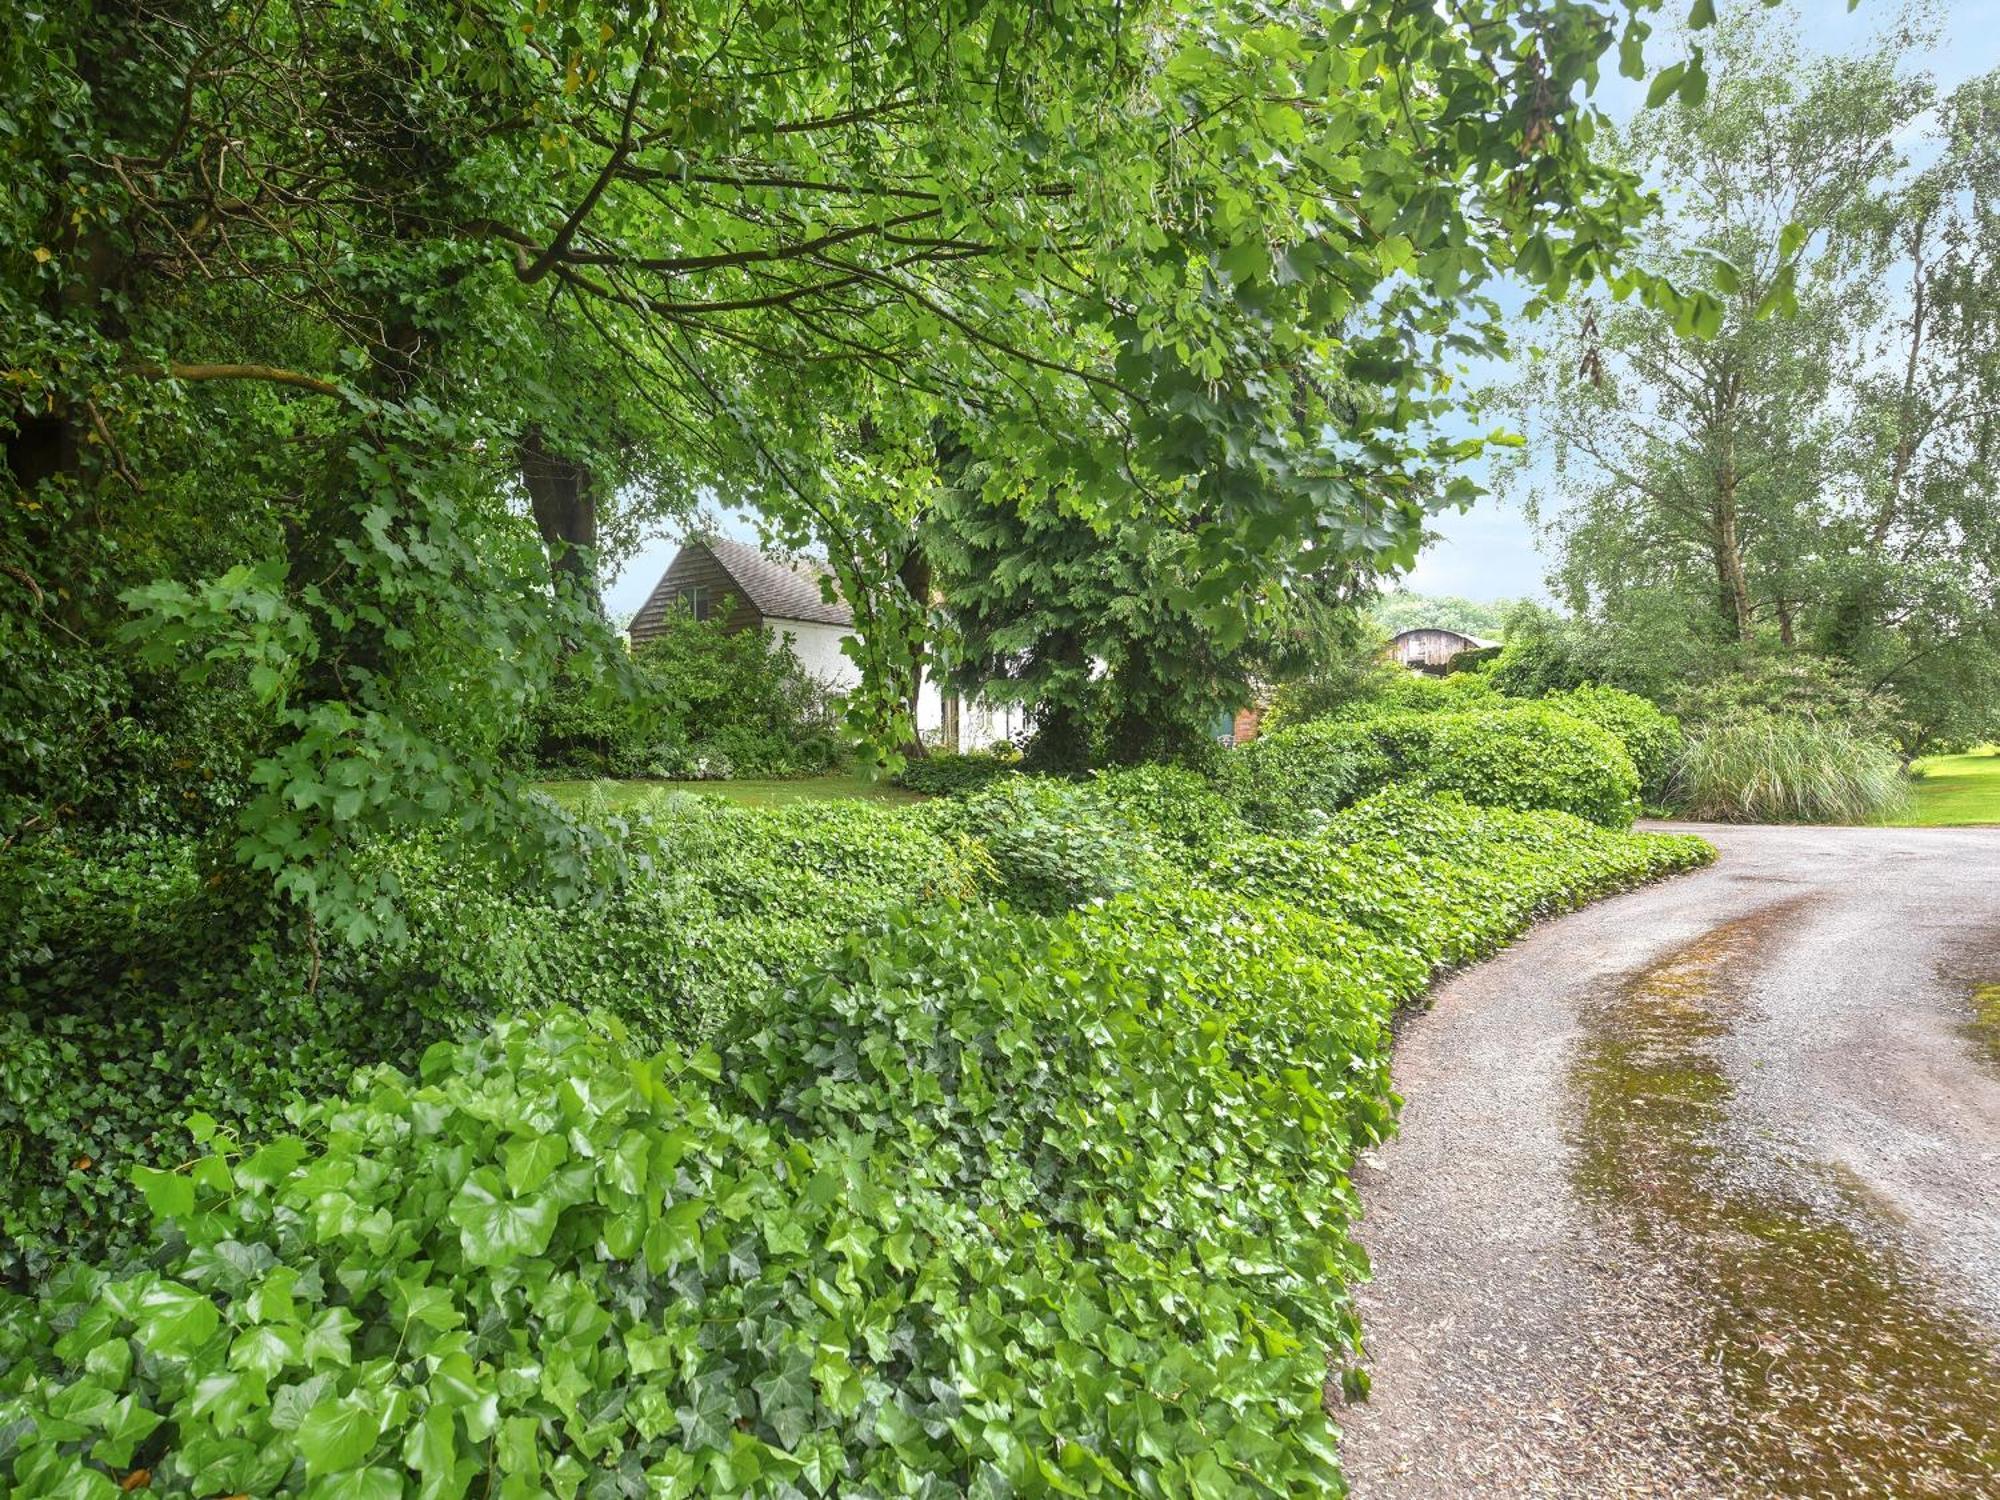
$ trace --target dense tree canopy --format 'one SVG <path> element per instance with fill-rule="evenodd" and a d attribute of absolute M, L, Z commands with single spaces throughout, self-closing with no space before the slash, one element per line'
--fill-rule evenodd
<path fill-rule="evenodd" d="M 1651 111 L 1618 144 L 1622 159 L 1672 188 L 1649 233 L 1648 256 L 1712 286 L 1723 311 L 1715 337 L 1690 341 L 1673 319 L 1640 305 L 1576 304 L 1559 315 L 1551 350 L 1517 391 L 1533 437 L 1522 479 L 1549 520 L 1560 551 L 1558 578 L 1573 608 L 1608 621 L 1663 680 L 1693 680 L 1713 670 L 1718 649 L 1819 651 L 1845 667 L 1864 689 L 1898 699 L 1906 746 L 1990 733 L 2000 716 L 2000 282 L 2000 74 L 1977 79 L 1946 95 L 1902 64 L 1907 35 L 1892 37 L 1867 56 L 1804 62 L 1777 29 L 1743 16 L 1721 30 L 1715 84 L 1704 107 Z"/>
<path fill-rule="evenodd" d="M 346 853 L 386 827 L 434 824 L 471 854 L 534 858 L 557 884 L 591 873 L 580 834 L 511 787 L 496 751 L 563 657 L 599 639 L 591 552 L 627 545 L 642 522 L 710 498 L 755 497 L 776 536 L 824 546 L 866 625 L 859 726 L 892 745 L 932 628 L 930 585 L 911 538 L 935 507 L 941 461 L 962 451 L 983 467 L 982 505 L 1042 511 L 1174 568 L 1182 611 L 1227 646 L 1266 620 L 1290 577 L 1411 557 L 1426 509 L 1467 493 L 1443 468 L 1470 446 L 1434 432 L 1457 362 L 1498 337 L 1481 286 L 1508 270 L 1551 293 L 1604 277 L 1685 322 L 1713 322 L 1716 306 L 1627 261 L 1646 195 L 1592 152 L 1599 117 L 1581 99 L 1610 50 L 1636 75 L 1653 0 L 1279 5 L 1203 0 L 1131 5 L 653 5 L 594 0 L 89 1 L 19 13 L 0 46 L 0 134 L 13 191 L 0 211 L 0 325 L 8 329 L 4 839 L 81 817 L 115 743 L 177 735 L 215 765 L 168 750 L 140 757 L 161 801 L 237 814 L 238 854 L 353 937 L 396 924 L 394 895 Z M 1703 86 L 1698 50 L 1661 77 L 1692 100 Z"/>

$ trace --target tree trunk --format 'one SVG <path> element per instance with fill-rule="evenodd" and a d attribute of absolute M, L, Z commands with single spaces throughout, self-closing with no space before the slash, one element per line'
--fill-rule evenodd
<path fill-rule="evenodd" d="M 927 659 L 926 629 L 932 589 L 932 566 L 920 543 L 913 542 L 898 568 L 898 578 L 908 598 L 912 622 L 910 635 L 911 665 L 907 704 L 911 727 L 910 742 L 904 752 L 913 761 L 926 758 L 928 751 L 922 739 L 920 716 L 921 696 Z"/>
<path fill-rule="evenodd" d="M 530 424 L 519 441 L 518 458 L 524 484 L 529 493 L 533 515 L 549 555 L 552 580 L 559 589 L 566 586 L 600 616 L 603 609 L 596 568 L 597 524 L 596 494 L 592 476 L 585 464 L 550 450 L 540 425 Z"/>
<path fill-rule="evenodd" d="M 1747 644 L 1753 639 L 1752 611 L 1738 528 L 1737 486 L 1738 478 L 1732 461 L 1726 463 L 1718 480 L 1715 499 L 1713 545 L 1723 617 L 1732 625 L 1737 642 Z"/>

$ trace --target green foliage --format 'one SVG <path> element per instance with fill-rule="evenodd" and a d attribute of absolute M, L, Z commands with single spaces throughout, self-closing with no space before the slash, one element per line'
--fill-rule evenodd
<path fill-rule="evenodd" d="M 1603 728 L 1541 704 L 1522 704 L 1474 713 L 1403 714 L 1362 724 L 1396 767 L 1396 777 L 1424 790 L 1457 792 L 1473 802 L 1491 806 L 1566 811 L 1607 827 L 1623 828 L 1638 813 L 1638 775 L 1618 738 Z"/>
<path fill-rule="evenodd" d="M 1408 669 L 1394 662 L 1377 658 L 1363 667 L 1336 666 L 1279 688 L 1263 726 L 1267 730 L 1325 719 L 1359 720 L 1397 712 L 1454 712 L 1499 705 L 1502 696 L 1488 676 L 1479 672 L 1455 672 L 1441 677 Z"/>
<path fill-rule="evenodd" d="M 1699 840 L 1683 836 L 1634 838 L 1566 814 L 1477 806 L 1454 794 L 1396 785 L 1330 817 L 1310 839 L 1245 839 L 1219 852 L 1206 876 L 1209 884 L 1308 904 L 1368 933 L 1400 967 L 1390 972 L 1422 976 L 1487 957 L 1532 920 L 1574 908 L 1627 884 L 1707 863 L 1714 852 Z"/>
<path fill-rule="evenodd" d="M 1679 721 L 1637 695 L 1612 688 L 1591 686 L 1551 695 L 1543 701 L 1562 712 L 1597 725 L 1615 734 L 1638 771 L 1641 797 L 1654 806 L 1660 802 L 1685 740 Z"/>
<path fill-rule="evenodd" d="M 1379 699 L 1399 677 L 1411 675 L 1386 655 L 1388 638 L 1372 625 L 1362 624 L 1344 648 L 1329 644 L 1307 668 L 1287 678 L 1275 688 L 1260 724 L 1261 732 L 1339 715 L 1355 704 Z"/>
<path fill-rule="evenodd" d="M 1018 770 L 1021 757 L 1011 746 L 959 753 L 934 751 L 921 758 L 908 761 L 895 777 L 896 783 L 911 790 L 934 796 L 960 796 L 976 791 Z"/>
<path fill-rule="evenodd" d="M 1336 716 L 1352 719 L 1374 718 L 1386 713 L 1420 713 L 1461 712 L 1503 706 L 1502 696 L 1488 677 L 1477 673 L 1454 673 L 1440 677 L 1400 668 L 1381 679 L 1372 696 L 1351 703 Z"/>
<path fill-rule="evenodd" d="M 1540 704 L 1512 704 L 1473 712 L 1390 712 L 1281 728 L 1230 755 L 1221 784 L 1253 824 L 1276 831 L 1308 831 L 1347 803 L 1395 781 L 1422 790 L 1455 792 L 1486 806 L 1568 811 L 1612 828 L 1628 825 L 1638 808 L 1636 770 L 1617 737 L 1596 725 Z"/>
<path fill-rule="evenodd" d="M 1707 724 L 1749 715 L 1770 715 L 1836 721 L 1860 733 L 1887 736 L 1896 713 L 1895 699 L 1871 692 L 1853 673 L 1836 662 L 1800 654 L 1759 653 L 1746 656 L 1731 671 L 1719 672 L 1678 692 L 1672 704 L 1677 714 L 1692 724 Z"/>
<path fill-rule="evenodd" d="M 425 1045 L 482 1018 L 539 1005 L 549 994 L 617 1017 L 642 1044 L 695 1044 L 766 987 L 795 977 L 855 928 L 932 896 L 969 897 L 991 878 L 982 852 L 923 817 L 856 801 L 751 810 L 684 795 L 653 806 L 619 835 L 631 878 L 588 903 L 561 903 L 531 880 L 508 884 L 454 863 L 443 840 L 400 841 L 371 855 L 408 910 L 408 938 L 394 948 L 316 950 L 297 915 L 210 886 L 187 840 L 82 848 L 45 843 L 0 862 L 0 896 L 17 916 L 7 941 L 0 1021 L 0 1277 L 40 1276 L 54 1254 L 124 1249 L 138 1233 L 129 1169 L 178 1161 L 178 1120 L 198 1108 L 247 1138 L 276 1129 L 290 1100 L 336 1089 L 357 1065 L 380 1061 L 411 1068 Z"/>
<path fill-rule="evenodd" d="M 144 1268 L 68 1271 L 37 1300 L 0 1301 L 0 1473 L 18 1496 L 105 1495 L 140 1466 L 160 1493 L 557 1494 L 783 1495 L 825 1493 L 1321 1495 L 1344 1490 L 1321 1398 L 1328 1358 L 1355 1351 L 1352 1155 L 1390 1130 L 1389 1007 L 1417 995 L 1433 966 L 1486 948 L 1529 917 L 1708 857 L 1695 839 L 1615 836 L 1561 816 L 1503 814 L 1399 794 L 1350 810 L 1310 844 L 1260 840 L 1214 866 L 1221 889 L 1135 894 L 1051 920 L 948 906 L 851 934 L 818 970 L 753 1002 L 711 1049 L 637 1056 L 617 1032 L 561 1013 L 427 1049 L 417 1072 L 365 1071 L 347 1096 L 297 1109 L 291 1134 L 240 1140 L 195 1117 L 194 1149 L 138 1179 L 168 1232 Z"/>
<path fill-rule="evenodd" d="M 2000 473 L 1990 417 L 2000 393 L 2000 173 L 2000 71 L 1946 89 L 1917 61 L 1934 40 L 1924 26 L 1888 28 L 1846 56 L 1813 55 L 1793 18 L 1742 5 L 1727 11 L 1709 46 L 1716 82 L 1704 105 L 1648 111 L 1603 144 L 1653 181 L 1681 184 L 1642 236 L 1659 260 L 1697 268 L 1714 292 L 1708 329 L 1626 302 L 1565 309 L 1532 335 L 1543 352 L 1505 396 L 1529 441 L 1513 474 L 1531 513 L 1548 517 L 1558 592 L 1587 626 L 1551 631 L 1529 651 L 1509 631 L 1502 686 L 1527 697 L 1592 681 L 1633 690 L 1667 706 L 1766 654 L 1824 658 L 1897 701 L 1893 730 L 1903 752 L 1976 739 L 2000 723 Z"/>
<path fill-rule="evenodd" d="M 1248 831 L 1234 804 L 1207 778 L 1183 767 L 1144 766 L 1096 772 L 1089 786 L 1098 797 L 1155 838 L 1165 854 L 1183 859 L 1209 851 L 1224 841 Z"/>
<path fill-rule="evenodd" d="M 634 652 L 630 684 L 611 684 L 585 671 L 574 657 L 527 721 L 525 754 L 541 776 L 700 779 L 801 776 L 825 773 L 837 763 L 838 751 L 828 693 L 810 677 L 789 650 L 755 630 L 731 631 L 721 619 L 699 620 L 677 609 L 663 619 L 661 631 Z"/>
<path fill-rule="evenodd" d="M 1390 780 L 1394 764 L 1374 739 L 1344 722 L 1318 721 L 1281 727 L 1233 750 L 1225 759 L 1217 784 L 1251 824 L 1270 832 L 1310 833 L 1334 812 Z"/>
<path fill-rule="evenodd" d="M 1429 510 L 1473 493 L 1447 470 L 1480 449 L 1452 425 L 1458 365 L 1503 342 L 1487 286 L 1511 276 L 1552 297 L 1601 280 L 1662 309 L 1705 308 L 1625 253 L 1651 195 L 1590 148 L 1602 119 L 1587 101 L 1622 19 L 1635 50 L 1656 0 L 1497 0 L 1479 25 L 1410 4 L 1283 10 L 1231 0 L 1152 0 L 1114 12 L 1001 0 L 912 17 L 900 4 L 814 4 L 751 24 L 598 0 L 481 0 L 331 1 L 300 8 L 165 2 L 133 12 L 87 3 L 24 9 L 0 45 L 0 131 L 11 189 L 0 209 L 0 323 L 10 334 L 0 535 L 0 646 L 24 671 L 0 687 L 2 838 L 47 817 L 110 700 L 91 655 L 137 656 L 196 690 L 249 694 L 248 790 L 209 810 L 236 833 L 238 858 L 341 942 L 395 935 L 402 919 L 365 853 L 377 839 L 426 829 L 504 880 L 533 867 L 578 892 L 602 877 L 605 851 L 515 783 L 503 754 L 565 660 L 606 633 L 593 616 L 597 561 L 630 546 L 644 521 L 706 501 L 755 502 L 775 539 L 822 544 L 856 613 L 861 682 L 847 708 L 884 759 L 908 740 L 908 695 L 939 642 L 922 543 L 947 489 L 966 501 L 971 525 L 1046 515 L 1158 586 L 1118 598 L 1116 569 L 1084 586 L 1121 699 L 1106 738 L 1120 760 L 1194 747 L 1247 636 L 1280 634 L 1301 580 L 1324 570 L 1346 584 L 1413 557 Z M 1011 539 L 979 581 L 1059 610 L 1071 598 L 1037 542 Z M 603 742 L 606 725 L 560 719 L 558 743 Z M 754 732 L 721 748 L 743 771 L 769 744 Z"/>
<path fill-rule="evenodd" d="M 1692 730 L 1676 768 L 1672 799 L 1683 816 L 1727 822 L 1873 823 L 1906 812 L 1911 796 L 1900 758 L 1883 739 L 1842 721 L 1792 713 L 1746 712 L 1704 723 Z"/>
<path fill-rule="evenodd" d="M 1143 832 L 1088 785 L 1050 777 L 1011 775 L 967 796 L 932 805 L 940 825 L 977 839 L 992 866 L 999 893 L 1014 904 L 1031 911 L 1054 912 L 1105 898 L 1138 886 L 1157 856 Z"/>
<path fill-rule="evenodd" d="M 1533 699 L 1594 684 L 1628 685 L 1609 668 L 1603 632 L 1526 600 L 1509 613 L 1505 646 L 1487 674 L 1496 690 L 1512 698 Z"/>

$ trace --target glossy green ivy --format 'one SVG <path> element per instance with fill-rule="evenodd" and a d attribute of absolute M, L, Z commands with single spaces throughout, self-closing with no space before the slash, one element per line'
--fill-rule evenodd
<path fill-rule="evenodd" d="M 1698 840 L 1612 833 L 1568 815 L 1491 810 L 1398 792 L 1350 808 L 1311 840 L 1225 839 L 1196 875 L 1045 918 L 947 902 L 889 916 L 786 986 L 749 999 L 710 1048 L 647 1053 L 615 1021 L 562 1011 L 430 1047 L 416 1073 L 364 1071 L 347 1095 L 294 1109 L 290 1133 L 239 1142 L 199 1115 L 180 1161 L 137 1177 L 163 1228 L 143 1269 L 72 1268 L 35 1299 L 0 1300 L 0 1468 L 12 1495 L 112 1496 L 140 1469 L 159 1494 L 353 1495 L 1326 1495 L 1345 1491 L 1322 1395 L 1328 1355 L 1354 1349 L 1351 1155 L 1393 1128 L 1385 1043 L 1392 1007 L 1419 994 L 1433 968 L 1484 952 L 1533 916 L 1708 857 Z"/>

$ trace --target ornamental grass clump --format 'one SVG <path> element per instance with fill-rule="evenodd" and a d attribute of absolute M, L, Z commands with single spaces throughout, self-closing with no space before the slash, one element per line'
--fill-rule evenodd
<path fill-rule="evenodd" d="M 1911 793 L 1900 759 L 1884 740 L 1835 719 L 1750 712 L 1706 724 L 1692 734 L 1677 763 L 1672 786 L 1673 805 L 1686 817 L 1724 822 L 1857 824 L 1879 822 L 1906 809 Z"/>

